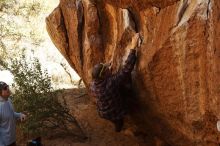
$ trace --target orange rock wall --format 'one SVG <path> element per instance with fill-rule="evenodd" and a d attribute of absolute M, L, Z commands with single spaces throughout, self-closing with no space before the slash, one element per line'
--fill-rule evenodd
<path fill-rule="evenodd" d="M 137 54 L 138 60 L 133 74 L 134 88 L 139 104 L 136 114 L 132 115 L 140 129 L 144 129 L 172 146 L 182 146 L 191 145 L 206 146 L 210 145 L 217 146 L 220 141 L 220 135 L 216 129 L 216 123 L 220 116 L 220 0 L 140 0 L 136 1 L 132 0 L 60 0 L 60 5 L 50 14 L 46 20 L 48 33 L 56 46 L 72 66 L 82 78 L 88 88 L 91 78 L 91 70 L 95 63 L 113 61 L 114 71 L 117 71 L 122 65 L 129 51 L 129 43 L 134 33 L 139 31 L 143 38 L 143 43 Z"/>

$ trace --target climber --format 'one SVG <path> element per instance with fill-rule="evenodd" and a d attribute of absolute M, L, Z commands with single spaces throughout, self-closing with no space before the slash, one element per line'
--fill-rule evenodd
<path fill-rule="evenodd" d="M 126 79 L 131 73 L 134 67 L 136 60 L 136 48 L 140 46 L 140 37 L 138 32 L 132 39 L 131 44 L 131 49 L 127 59 L 124 66 L 115 74 L 112 74 L 110 69 L 110 65 L 109 63 L 103 64 L 104 63 L 96 64 L 94 67 L 92 71 L 92 76 L 93 80 L 90 87 L 91 93 L 91 94 L 97 98 L 97 109 L 100 117 L 110 121 L 115 125 L 115 130 L 116 132 L 120 132 L 122 130 L 124 123 L 123 119 L 127 111 L 126 110 L 125 106 L 126 106 L 121 93 L 120 86 L 123 86 L 123 83 Z"/>

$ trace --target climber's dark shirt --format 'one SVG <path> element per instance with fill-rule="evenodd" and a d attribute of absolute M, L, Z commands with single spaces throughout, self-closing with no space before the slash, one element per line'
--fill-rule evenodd
<path fill-rule="evenodd" d="M 124 81 L 129 77 L 134 67 L 136 60 L 136 50 L 131 50 L 130 54 L 129 54 L 127 59 L 123 68 L 116 73 L 109 76 L 102 80 L 94 80 L 91 84 L 90 89 L 92 93 L 97 99 L 97 109 L 100 116 L 101 117 L 112 121 L 120 119 L 126 114 L 126 111 L 124 102 L 124 98 L 120 92 L 120 86 L 123 86 Z"/>

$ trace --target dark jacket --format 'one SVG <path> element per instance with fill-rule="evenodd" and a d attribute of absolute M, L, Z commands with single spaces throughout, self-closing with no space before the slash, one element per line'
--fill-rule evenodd
<path fill-rule="evenodd" d="M 90 91 L 91 89 L 92 95 L 94 95 L 97 99 L 97 109 L 100 116 L 100 117 L 113 121 L 121 119 L 126 113 L 124 98 L 121 93 L 120 88 L 121 86 L 125 86 L 123 84 L 130 76 L 135 64 L 136 60 L 136 50 L 131 50 L 130 54 L 129 54 L 124 66 L 117 73 L 105 78 L 106 79 L 100 80 L 94 80 L 91 84 Z"/>

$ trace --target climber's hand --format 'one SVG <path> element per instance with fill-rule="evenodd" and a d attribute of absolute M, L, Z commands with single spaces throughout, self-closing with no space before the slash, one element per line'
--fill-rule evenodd
<path fill-rule="evenodd" d="M 138 45 L 139 43 L 140 37 L 139 33 L 136 33 L 132 38 L 131 44 L 130 48 L 133 49 L 135 49 Z"/>

